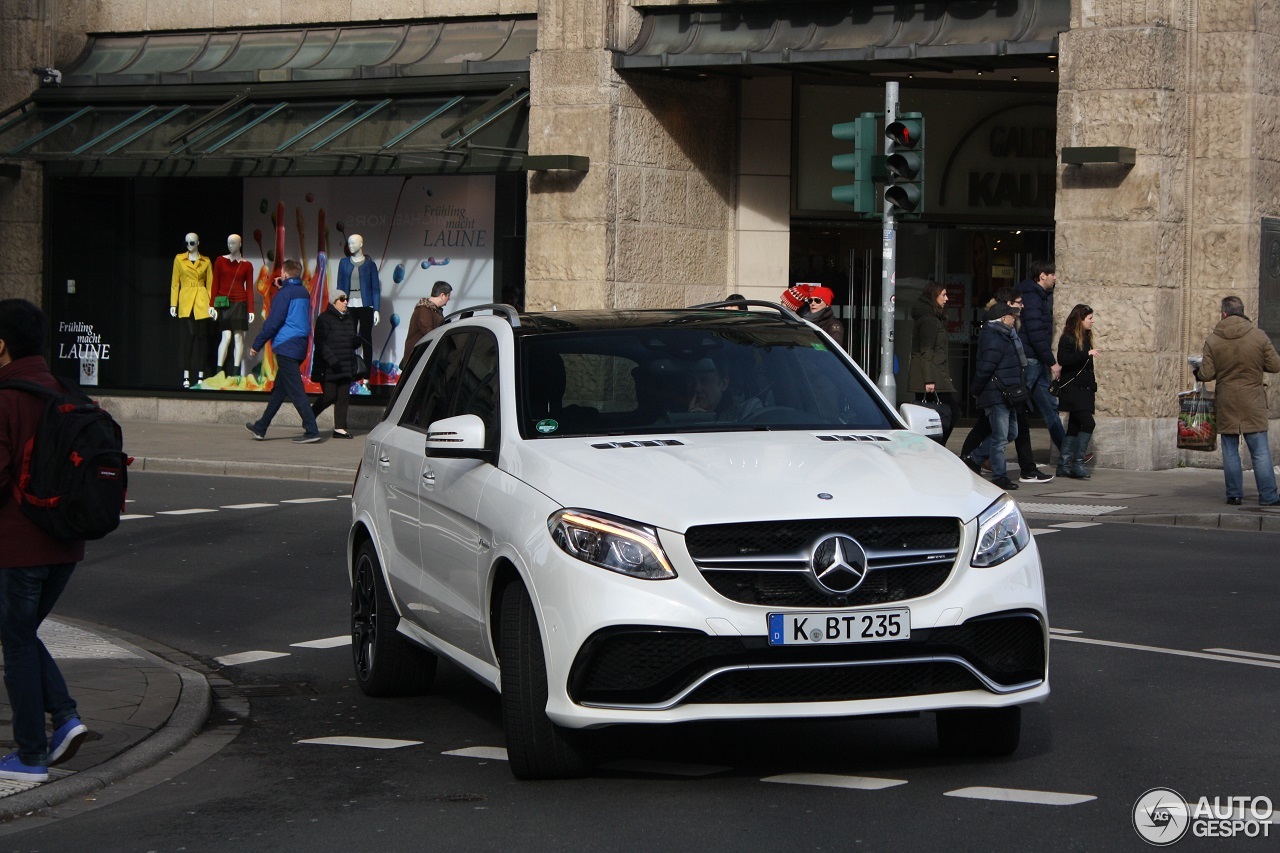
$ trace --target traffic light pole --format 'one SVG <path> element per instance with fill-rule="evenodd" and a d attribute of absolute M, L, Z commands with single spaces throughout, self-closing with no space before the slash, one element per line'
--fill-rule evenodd
<path fill-rule="evenodd" d="M 882 278 L 882 293 L 880 314 L 881 326 L 881 360 L 878 387 L 892 406 L 897 406 L 896 382 L 893 370 L 894 352 L 894 330 L 896 267 L 896 242 L 895 215 L 893 205 L 885 204 L 883 214 Z M 897 82 L 887 82 L 885 94 L 885 127 L 895 122 L 898 105 L 899 86 Z M 886 154 L 892 153 L 893 143 L 886 138 L 885 146 Z"/>

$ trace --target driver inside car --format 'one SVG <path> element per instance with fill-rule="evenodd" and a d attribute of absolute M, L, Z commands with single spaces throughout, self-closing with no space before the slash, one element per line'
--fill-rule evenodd
<path fill-rule="evenodd" d="M 689 411 L 694 412 L 714 413 L 716 421 L 740 422 L 748 419 L 764 409 L 757 396 L 744 399 L 729 393 L 730 380 L 723 368 L 710 358 L 703 358 L 693 364 L 686 374 L 690 398 Z"/>

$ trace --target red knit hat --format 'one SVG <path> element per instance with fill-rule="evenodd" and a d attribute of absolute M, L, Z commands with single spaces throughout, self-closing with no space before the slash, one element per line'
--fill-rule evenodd
<path fill-rule="evenodd" d="M 820 286 L 812 289 L 810 293 L 810 297 L 814 297 L 822 299 L 828 305 L 832 305 L 834 301 L 834 292 L 829 288 L 824 286 Z"/>

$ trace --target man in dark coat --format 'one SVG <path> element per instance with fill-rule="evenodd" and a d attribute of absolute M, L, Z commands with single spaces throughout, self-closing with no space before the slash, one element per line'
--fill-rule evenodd
<path fill-rule="evenodd" d="M 312 380 L 323 385 L 323 395 L 312 403 L 312 412 L 317 418 L 331 403 L 335 408 L 332 436 L 338 439 L 351 439 L 352 435 L 347 429 L 347 416 L 351 382 L 356 378 L 355 347 L 359 341 L 354 318 L 347 309 L 348 294 L 338 291 L 331 305 L 316 319 L 311 374 Z"/>
<path fill-rule="evenodd" d="M 1050 382 L 1060 376 L 1060 367 L 1057 363 L 1054 352 L 1055 329 L 1053 315 L 1053 292 L 1056 282 L 1055 265 L 1042 260 L 1031 263 L 1030 278 L 1018 284 L 1016 288 L 1023 301 L 1019 335 L 1027 360 L 1027 386 L 1031 391 L 1033 405 L 1044 419 L 1054 446 L 1060 449 L 1065 432 L 1058 414 L 1057 402 L 1048 390 Z"/>
<path fill-rule="evenodd" d="M 0 760 L 0 778 L 37 783 L 48 780 L 48 766 L 71 758 L 87 732 L 58 667 L 37 634 L 40 625 L 52 609 L 85 553 L 84 542 L 55 539 L 28 518 L 11 495 L 25 448 L 39 428 L 47 399 L 21 389 L 4 389 L 0 391 L 0 540 L 5 546 L 0 551 L 0 641 L 3 645 L 4 679 L 12 711 L 13 738 L 18 749 Z M 42 354 L 47 323 L 42 310 L 24 299 L 0 299 L 0 382 L 18 380 L 60 389 Z M 53 736 L 45 737 L 45 714 L 52 716 Z"/>
<path fill-rule="evenodd" d="M 809 311 L 805 318 L 819 327 L 838 343 L 843 348 L 845 344 L 845 336 L 843 324 L 835 314 L 832 307 L 833 291 L 825 286 L 818 286 L 810 289 L 807 299 L 807 304 Z"/>
<path fill-rule="evenodd" d="M 1012 305 L 996 303 L 989 311 L 979 337 L 975 371 L 970 388 L 977 405 L 985 410 L 992 433 L 981 446 L 964 460 L 974 472 L 980 474 L 982 463 L 990 459 L 993 483 L 1011 492 L 1019 487 L 1007 477 L 1005 446 L 1016 438 L 1018 431 L 1016 414 L 1006 400 L 1003 390 L 1025 385 L 1027 361 L 1014 326 L 1020 310 Z"/>
<path fill-rule="evenodd" d="M 1222 440 L 1222 451 L 1227 503 L 1235 506 L 1243 502 L 1243 478 L 1238 439 L 1243 435 L 1251 456 L 1260 504 L 1264 506 L 1280 505 L 1280 501 L 1268 440 L 1268 412 L 1263 373 L 1280 372 L 1280 358 L 1268 335 L 1253 324 L 1244 314 L 1243 301 L 1235 295 L 1222 299 L 1220 321 L 1204 344 L 1202 361 L 1195 374 L 1202 381 L 1216 380 L 1215 399 L 1217 428 Z"/>

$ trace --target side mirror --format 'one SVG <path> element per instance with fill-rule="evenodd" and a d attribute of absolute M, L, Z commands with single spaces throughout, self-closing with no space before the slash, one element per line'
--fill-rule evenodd
<path fill-rule="evenodd" d="M 486 459 L 491 455 L 485 444 L 485 425 L 481 418 L 475 415 L 468 414 L 442 419 L 429 424 L 426 438 L 425 451 L 426 456 Z"/>
<path fill-rule="evenodd" d="M 899 406 L 900 413 L 910 430 L 940 442 L 943 432 L 940 414 L 933 409 L 915 404 L 904 403 Z"/>

